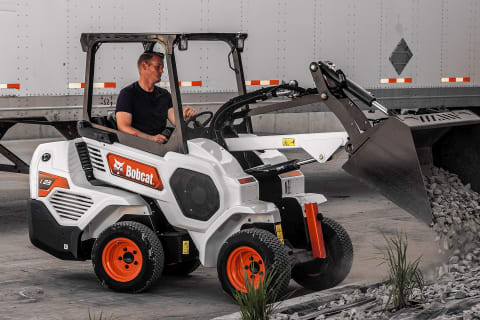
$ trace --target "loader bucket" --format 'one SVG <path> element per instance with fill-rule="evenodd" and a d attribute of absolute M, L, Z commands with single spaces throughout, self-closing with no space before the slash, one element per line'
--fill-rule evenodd
<path fill-rule="evenodd" d="M 443 168 L 458 175 L 464 184 L 470 183 L 473 190 L 480 191 L 480 117 L 467 110 L 426 115 L 415 115 L 391 117 L 362 133 L 368 139 L 354 151 L 349 159 L 343 166 L 344 170 L 376 189 L 391 201 L 417 218 L 429 224 L 432 222 L 433 217 L 423 177 L 431 175 L 431 170 L 432 165 Z"/>

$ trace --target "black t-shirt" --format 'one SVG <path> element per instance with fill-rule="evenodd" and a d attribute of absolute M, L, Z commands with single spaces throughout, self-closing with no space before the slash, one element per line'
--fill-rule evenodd
<path fill-rule="evenodd" d="M 132 116 L 132 127 L 150 135 L 160 134 L 165 129 L 168 116 L 168 109 L 172 107 L 172 99 L 170 93 L 165 89 L 155 86 L 153 92 L 148 92 L 142 89 L 139 84 L 136 82 L 121 90 L 117 100 L 116 108 L 116 112 L 129 112 Z"/>

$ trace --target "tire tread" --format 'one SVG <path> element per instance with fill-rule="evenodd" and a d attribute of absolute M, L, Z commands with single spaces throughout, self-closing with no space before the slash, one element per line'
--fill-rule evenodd
<path fill-rule="evenodd" d="M 159 239 L 151 229 L 141 223 L 130 221 L 122 221 L 114 224 L 110 227 L 106 229 L 99 235 L 92 248 L 92 262 L 95 272 L 100 280 L 102 285 L 117 291 L 129 291 L 133 293 L 139 293 L 146 290 L 159 279 L 162 273 L 164 261 L 164 254 L 162 245 Z M 138 287 L 134 287 L 127 289 L 119 289 L 114 285 L 110 284 L 97 272 L 97 268 L 95 264 L 97 260 L 101 261 L 102 248 L 99 248 L 101 241 L 97 241 L 104 238 L 117 231 L 125 229 L 135 233 L 135 232 L 140 234 L 142 239 L 150 248 L 148 252 L 148 257 L 143 258 L 153 264 L 153 271 L 149 277 Z"/>
<path fill-rule="evenodd" d="M 270 266 L 282 275 L 282 282 L 277 291 L 277 299 L 282 298 L 288 292 L 288 286 L 291 275 L 291 266 L 287 251 L 285 247 L 277 237 L 268 231 L 261 229 L 251 228 L 242 230 L 234 234 L 225 242 L 220 251 L 219 262 L 217 267 L 220 281 L 225 291 L 231 295 L 233 295 L 227 279 L 223 279 L 220 268 L 221 268 L 221 260 L 225 258 L 225 262 L 228 257 L 222 257 L 227 249 L 235 245 L 235 242 L 247 238 L 267 247 L 274 253 L 272 266 Z"/>
<path fill-rule="evenodd" d="M 304 287 L 313 290 L 324 290 L 335 286 L 342 282 L 346 278 L 350 271 L 353 263 L 353 257 L 354 255 L 352 242 L 347 232 L 339 223 L 332 219 L 325 216 L 322 221 L 322 229 L 323 231 L 325 244 L 327 249 L 327 259 L 329 259 L 325 272 L 314 277 L 308 277 L 305 271 L 302 267 L 295 266 L 292 275 L 294 280 Z M 340 261 L 335 261 L 331 258 L 328 257 L 334 253 L 328 251 L 328 247 L 332 245 L 326 237 L 326 227 L 330 229 L 328 232 L 332 232 L 338 239 L 337 246 L 330 249 L 337 250 L 335 254 L 341 253 Z"/>

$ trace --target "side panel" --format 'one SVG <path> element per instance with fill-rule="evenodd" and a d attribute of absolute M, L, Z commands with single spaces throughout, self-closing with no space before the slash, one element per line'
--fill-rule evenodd
<path fill-rule="evenodd" d="M 441 61 L 441 77 L 472 77 L 476 83 L 480 80 L 472 76 L 472 72 L 479 71 L 474 69 L 475 52 L 474 48 L 475 40 L 479 36 L 478 31 L 478 16 L 474 15 L 478 6 L 478 1 L 472 0 L 463 1 L 463 5 L 459 5 L 459 1 L 450 0 L 442 2 Z"/>
<path fill-rule="evenodd" d="M 124 214 L 150 214 L 145 201 L 137 194 L 111 187 L 93 185 L 87 179 L 82 167 L 75 145 L 80 139 L 64 141 L 43 144 L 39 145 L 32 158 L 30 169 L 30 197 L 43 203 L 46 207 L 55 221 L 62 226 L 74 226 L 83 231 L 94 220 L 101 215 L 105 214 L 95 225 L 100 225 L 111 215 L 118 216 L 117 220 Z M 135 208 L 131 210 L 115 210 L 122 206 Z M 50 155 L 46 161 L 41 159 L 44 154 Z M 55 179 L 65 181 L 57 184 Z M 95 234 L 96 230 L 92 230 L 90 234 Z"/>
<path fill-rule="evenodd" d="M 266 0 L 264 1 L 243 1 L 247 4 L 246 11 L 247 20 L 244 31 L 249 34 L 246 43 L 246 48 L 243 59 L 246 78 L 254 80 L 281 79 L 283 73 L 281 69 L 281 57 L 284 53 L 284 41 L 280 40 L 284 38 L 283 25 L 284 21 L 281 21 L 279 15 L 283 16 L 280 7 L 284 1 Z"/>
<path fill-rule="evenodd" d="M 442 57 L 441 50 L 442 36 L 442 11 L 441 2 L 434 0 L 429 0 L 425 1 L 419 1 L 415 4 L 417 9 L 415 12 L 416 20 L 413 27 L 416 32 L 415 41 L 406 40 L 411 43 L 411 49 L 414 56 L 411 61 L 414 67 L 411 76 L 415 79 L 413 83 L 417 86 L 440 85 L 440 78 L 442 77 L 441 62 Z"/>
<path fill-rule="evenodd" d="M 302 81 L 300 85 L 309 87 L 311 82 L 308 78 L 309 75 L 305 67 L 299 67 L 301 63 L 305 66 L 319 57 L 315 49 L 321 29 L 318 24 L 321 23 L 320 19 L 316 14 L 315 8 L 319 7 L 319 1 L 310 0 L 308 1 L 288 1 L 279 6 L 278 27 L 279 31 L 277 34 L 279 38 L 277 41 L 280 45 L 277 52 L 276 62 L 280 73 L 278 79 L 288 81 L 294 79 Z M 251 48 L 255 51 L 255 47 Z"/>
<path fill-rule="evenodd" d="M 78 249 L 80 242 L 80 238 L 81 230 L 76 226 L 63 226 L 57 223 L 50 213 L 45 204 L 37 200 L 30 200 L 28 203 L 27 214 L 27 218 L 29 226 L 29 237 L 32 244 L 56 257 L 66 260 L 84 260 L 78 256 Z"/>
<path fill-rule="evenodd" d="M 371 1 L 369 6 L 363 2 L 353 1 L 348 8 L 348 16 L 344 18 L 343 22 L 347 24 L 349 30 L 347 33 L 349 47 L 346 49 L 348 56 L 349 70 L 345 70 L 353 73 L 351 78 L 366 87 L 371 88 L 378 88 L 381 76 L 382 64 L 382 59 L 386 59 L 382 54 L 383 43 L 381 39 L 383 19 L 382 14 L 382 1 Z M 330 59 L 336 59 L 335 56 Z"/>
<path fill-rule="evenodd" d="M 350 41 L 352 37 L 350 34 L 349 24 L 353 23 L 353 17 L 351 16 L 350 1 L 343 1 L 339 2 L 332 0 L 328 0 L 324 2 L 320 2 L 320 8 L 317 8 L 318 21 L 320 22 L 316 27 L 318 34 L 315 41 L 319 41 L 319 50 L 316 54 L 315 60 L 327 60 L 333 62 L 348 74 L 352 71 L 353 67 L 349 60 L 349 50 L 354 44 Z"/>
<path fill-rule="evenodd" d="M 10 50 L 2 50 L 0 62 L 0 82 L 5 84 L 9 83 L 13 84 L 20 83 L 20 79 L 22 78 L 23 70 L 20 70 L 20 64 L 24 59 L 21 53 L 23 48 L 24 41 L 21 37 L 21 31 L 22 27 L 20 24 L 22 20 L 19 13 L 22 10 L 20 2 L 9 1 L 9 2 L 0 2 L 0 26 L 1 30 L 9 30 L 9 32 L 3 32 L 2 39 L 2 48 L 9 46 Z M 20 91 L 12 88 L 10 89 L 0 89 L 0 96 L 6 96 L 16 94 Z"/>
<path fill-rule="evenodd" d="M 86 55 L 82 50 L 80 44 L 80 35 L 84 32 L 152 32 L 159 29 L 160 14 L 160 3 L 156 1 L 146 1 L 149 11 L 137 3 L 126 1 L 116 1 L 110 0 L 98 2 L 98 1 L 87 0 L 82 2 L 72 1 L 67 1 L 67 27 L 66 32 L 68 40 L 68 83 L 79 83 L 85 81 L 85 63 Z M 110 95 L 118 93 L 120 89 L 134 81 L 138 76 L 136 61 L 143 50 L 141 44 L 119 45 L 110 44 L 101 47 L 96 58 L 96 64 L 94 82 L 116 82 L 116 89 L 109 88 L 95 89 L 93 94 L 102 95 Z M 68 94 L 83 94 L 83 89 L 68 89 L 66 84 L 63 90 Z"/>
<path fill-rule="evenodd" d="M 377 43 L 380 48 L 379 66 L 380 68 L 379 76 L 376 80 L 376 85 L 380 84 L 380 79 L 385 78 L 412 78 L 412 83 L 407 85 L 403 84 L 400 86 L 415 86 L 417 83 L 417 78 L 413 79 L 416 72 L 416 67 L 419 65 L 415 63 L 417 53 L 424 51 L 428 48 L 420 47 L 416 40 L 417 35 L 416 22 L 418 18 L 415 9 L 417 1 L 413 0 L 401 1 L 403 2 L 393 1 L 380 1 L 380 25 L 380 37 Z M 389 59 L 392 53 L 402 38 L 404 39 L 412 52 L 413 56 L 400 74 L 397 73 Z M 392 88 L 399 87 L 400 84 L 389 84 L 385 86 Z M 435 82 L 439 83 L 439 79 Z M 368 63 L 371 64 L 373 60 Z"/>
<path fill-rule="evenodd" d="M 22 5 L 20 16 L 21 35 L 22 43 L 20 51 L 23 57 L 19 63 L 18 67 L 23 70 L 22 75 L 21 92 L 24 95 L 62 95 L 66 94 L 67 48 L 67 35 L 65 32 L 68 23 L 65 19 L 63 14 L 58 14 L 53 12 L 58 12 L 65 13 L 67 10 L 67 2 L 60 0 L 49 1 L 45 0 L 31 1 L 26 2 L 20 1 Z M 52 11 L 44 10 L 51 7 Z"/>

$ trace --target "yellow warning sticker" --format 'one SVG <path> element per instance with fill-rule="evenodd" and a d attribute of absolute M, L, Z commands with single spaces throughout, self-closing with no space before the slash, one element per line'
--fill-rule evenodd
<path fill-rule="evenodd" d="M 189 254 L 189 241 L 187 240 L 188 241 L 183 241 L 183 247 L 182 254 L 187 255 Z"/>
<path fill-rule="evenodd" d="M 284 241 L 282 228 L 281 224 L 276 224 L 275 227 L 276 234 L 280 241 L 284 244 Z"/>
<path fill-rule="evenodd" d="M 295 146 L 295 139 L 293 138 L 283 138 L 283 146 Z"/>

